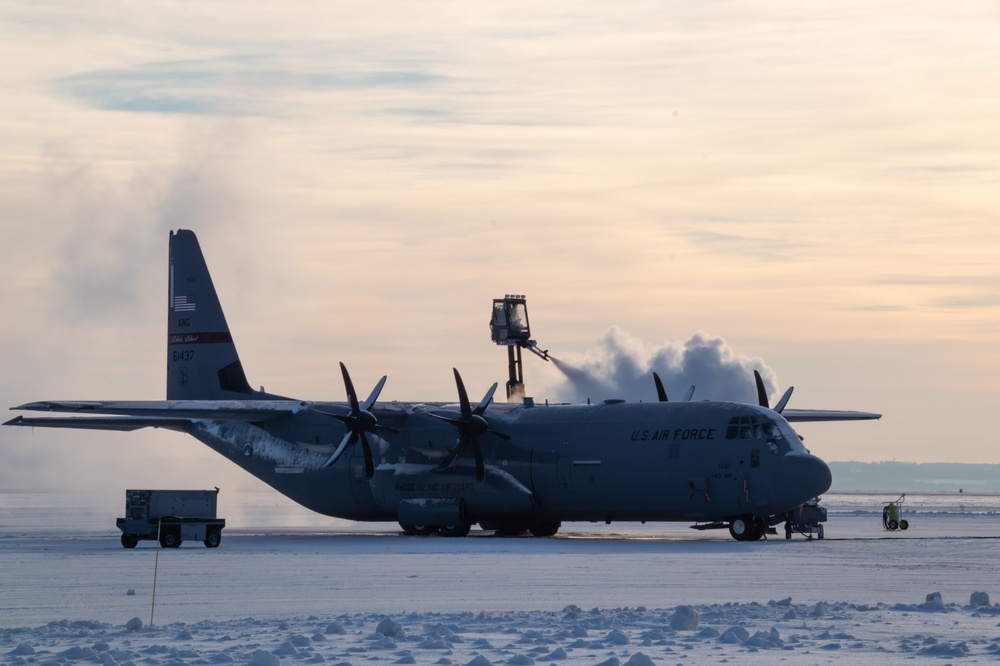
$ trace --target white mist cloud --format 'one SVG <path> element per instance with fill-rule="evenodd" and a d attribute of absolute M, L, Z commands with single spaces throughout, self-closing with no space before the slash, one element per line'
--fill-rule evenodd
<path fill-rule="evenodd" d="M 778 386 L 776 374 L 758 357 L 751 357 L 734 350 L 723 338 L 696 331 L 687 341 L 652 344 L 634 337 L 616 326 L 606 331 L 593 348 L 578 357 L 553 358 L 555 365 L 564 375 L 564 381 L 552 390 L 557 399 L 573 402 L 619 398 L 631 401 L 653 401 L 657 399 L 652 372 L 659 374 L 669 397 L 674 400 L 681 399 L 691 385 L 696 386 L 695 399 L 729 400 L 756 403 L 756 391 L 753 375 L 754 368 L 760 372 L 769 395 L 774 395 Z"/>
<path fill-rule="evenodd" d="M 139 308 L 162 293 L 168 231 L 177 228 L 197 228 L 208 236 L 210 230 L 238 228 L 244 198 L 233 163 L 238 158 L 243 138 L 238 121 L 190 121 L 173 142 L 178 157 L 161 155 L 157 162 L 113 168 L 87 155 L 73 140 L 48 142 L 43 150 L 44 168 L 35 176 L 34 191 L 38 202 L 29 210 L 46 230 L 30 240 L 44 249 L 46 258 L 40 269 L 46 277 L 47 286 L 57 298 L 50 299 L 54 316 L 76 322 L 103 321 L 116 315 L 130 321 L 137 319 Z M 151 258 L 160 259 L 163 269 L 150 273 L 143 271 Z"/>

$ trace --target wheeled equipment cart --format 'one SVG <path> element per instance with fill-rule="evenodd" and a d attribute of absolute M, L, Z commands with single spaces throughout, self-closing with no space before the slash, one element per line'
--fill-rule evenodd
<path fill-rule="evenodd" d="M 827 521 L 827 510 L 819 505 L 820 498 L 816 497 L 788 512 L 785 524 L 785 533 L 786 539 L 791 539 L 793 531 L 804 535 L 810 540 L 814 536 L 818 539 L 824 539 L 824 528 L 822 523 Z"/>
<path fill-rule="evenodd" d="M 212 490 L 126 490 L 126 516 L 115 521 L 122 533 L 121 542 L 124 548 L 133 548 L 142 540 L 158 540 L 162 548 L 178 548 L 184 540 L 202 541 L 208 549 L 218 547 L 221 540 L 221 532 L 225 525 L 225 520 L 217 517 L 217 500 L 219 488 Z"/>

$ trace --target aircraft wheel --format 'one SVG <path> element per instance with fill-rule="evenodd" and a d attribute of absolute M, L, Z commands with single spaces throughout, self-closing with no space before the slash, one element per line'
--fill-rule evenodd
<path fill-rule="evenodd" d="M 451 526 L 442 526 L 440 529 L 440 534 L 445 537 L 463 537 L 467 536 L 471 529 L 471 524 L 467 523 Z"/>
<path fill-rule="evenodd" d="M 898 529 L 899 525 L 896 520 L 892 520 L 890 519 L 887 524 L 887 526 L 890 531 L 894 531 Z"/>
<path fill-rule="evenodd" d="M 217 548 L 221 541 L 221 530 L 214 529 L 207 532 L 206 537 L 204 541 L 204 545 L 208 548 Z"/>
<path fill-rule="evenodd" d="M 528 528 L 530 533 L 535 537 L 551 537 L 555 535 L 561 526 L 560 521 L 548 521 L 539 523 L 538 523 Z"/>
<path fill-rule="evenodd" d="M 406 535 L 417 536 L 427 536 L 433 533 L 436 528 L 432 526 L 404 524 L 400 523 L 400 526 Z"/>
<path fill-rule="evenodd" d="M 179 530 L 172 528 L 161 529 L 160 540 L 160 545 L 164 548 L 178 548 L 181 544 L 181 540 Z"/>
<path fill-rule="evenodd" d="M 731 520 L 729 527 L 730 534 L 733 538 L 739 541 L 748 540 L 751 529 L 751 523 L 749 517 L 742 517 Z"/>
<path fill-rule="evenodd" d="M 824 539 L 824 529 L 823 525 L 818 525 L 817 528 L 817 538 L 820 540 Z"/>
<path fill-rule="evenodd" d="M 139 541 L 138 537 L 131 535 L 122 533 L 121 538 L 121 543 L 123 547 L 128 549 L 135 548 Z"/>
<path fill-rule="evenodd" d="M 909 526 L 908 521 L 904 519 L 899 521 L 899 528 L 902 530 L 907 530 Z"/>
<path fill-rule="evenodd" d="M 753 516 L 749 515 L 735 518 L 730 522 L 729 529 L 732 537 L 739 541 L 753 541 L 758 540 L 763 536 L 764 530 L 764 524 Z"/>

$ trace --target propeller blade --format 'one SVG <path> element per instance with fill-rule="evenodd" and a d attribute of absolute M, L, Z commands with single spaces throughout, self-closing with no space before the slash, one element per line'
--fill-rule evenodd
<path fill-rule="evenodd" d="M 457 368 L 453 368 L 458 392 L 461 412 L 463 419 L 468 419 L 471 415 L 471 409 L 466 389 L 459 372 Z"/>
<path fill-rule="evenodd" d="M 356 413 L 361 410 L 358 402 L 357 395 L 352 381 L 344 363 L 340 362 L 343 377 L 347 394 L 347 399 L 352 411 Z"/>
<path fill-rule="evenodd" d="M 660 377 L 656 372 L 653 372 L 653 376 L 659 402 L 668 402 L 668 397 L 667 395 Z"/>
<path fill-rule="evenodd" d="M 786 406 L 792 394 L 794 387 L 790 386 L 786 391 L 776 405 L 774 411 L 781 413 Z"/>
<path fill-rule="evenodd" d="M 498 386 L 498 382 L 494 382 L 482 400 L 473 412 L 474 415 L 481 416 L 489 405 Z"/>
<path fill-rule="evenodd" d="M 485 468 L 483 456 L 477 441 L 472 438 L 472 446 L 475 458 L 476 476 L 477 481 L 480 482 L 485 479 Z"/>
<path fill-rule="evenodd" d="M 464 440 L 460 439 L 458 443 L 449 453 L 444 460 L 440 463 L 436 469 L 436 471 L 442 471 L 448 467 L 457 457 L 463 448 Z"/>
<path fill-rule="evenodd" d="M 758 371 L 755 368 L 754 375 L 758 397 L 758 402 L 761 407 L 769 408 L 769 405 L 766 390 L 764 386 L 763 381 Z"/>
<path fill-rule="evenodd" d="M 691 385 L 683 397 L 683 401 L 691 401 L 693 397 L 695 390 L 695 386 Z"/>
<path fill-rule="evenodd" d="M 365 465 L 365 469 L 366 477 L 370 479 L 374 476 L 374 464 L 372 451 L 366 437 L 363 432 L 360 435 L 362 446 Z"/>
<path fill-rule="evenodd" d="M 433 417 L 449 423 L 460 428 L 463 423 L 462 419 L 451 415 L 446 412 L 427 412 L 427 414 Z"/>
<path fill-rule="evenodd" d="M 341 456 L 345 450 L 353 433 L 347 432 L 338 447 L 326 462 L 321 466 L 324 468 L 329 467 L 335 463 Z"/>
<path fill-rule="evenodd" d="M 365 411 L 369 411 L 376 401 L 387 379 L 387 375 L 383 375 L 366 400 L 361 405 L 361 409 Z"/>

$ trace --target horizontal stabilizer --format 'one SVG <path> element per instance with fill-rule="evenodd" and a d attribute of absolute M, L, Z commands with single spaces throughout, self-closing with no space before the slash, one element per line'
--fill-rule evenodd
<path fill-rule="evenodd" d="M 880 419 L 882 415 L 877 413 L 854 411 L 830 410 L 784 409 L 780 414 L 789 422 L 826 422 L 841 421 L 874 420 Z"/>

